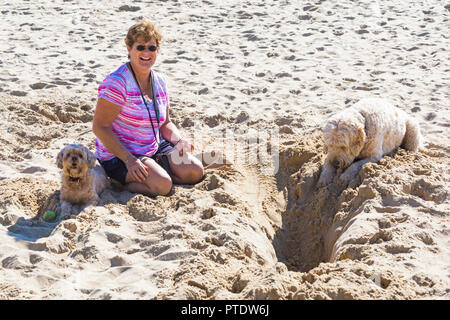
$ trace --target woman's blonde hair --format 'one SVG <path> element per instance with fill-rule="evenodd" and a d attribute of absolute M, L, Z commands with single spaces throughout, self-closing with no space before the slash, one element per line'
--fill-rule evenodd
<path fill-rule="evenodd" d="M 152 22 L 149 19 L 145 18 L 140 21 L 129 28 L 125 40 L 126 46 L 132 47 L 136 41 L 140 41 L 147 42 L 154 38 L 155 41 L 159 50 L 161 43 L 162 39 L 162 35 L 159 28 Z"/>

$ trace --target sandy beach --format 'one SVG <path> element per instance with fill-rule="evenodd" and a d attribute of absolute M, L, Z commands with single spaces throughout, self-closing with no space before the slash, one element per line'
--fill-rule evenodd
<path fill-rule="evenodd" d="M 35 2 L 20 0 L 1 3 L 0 53 L 0 299 L 430 299 L 450 299 L 450 109 L 450 5 L 444 1 L 261 1 L 131 1 L 110 0 L 106 3 L 91 0 Z M 95 150 L 95 137 L 91 130 L 99 83 L 128 59 L 124 38 L 129 27 L 145 16 L 160 25 L 164 38 L 154 69 L 166 76 L 170 97 L 170 116 L 181 132 L 195 144 L 194 154 L 207 166 L 205 179 L 195 185 L 175 185 L 169 196 L 152 198 L 112 188 L 103 191 L 100 203 L 92 210 L 50 224 L 41 217 L 48 209 L 59 213 L 60 171 L 56 165 L 56 156 L 63 146 L 76 142 Z M 414 153 L 401 149 L 382 158 L 381 162 L 366 164 L 346 188 L 333 184 L 322 189 L 316 186 L 325 159 L 321 128 L 332 115 L 367 97 L 387 98 L 419 122 L 427 151 Z"/>

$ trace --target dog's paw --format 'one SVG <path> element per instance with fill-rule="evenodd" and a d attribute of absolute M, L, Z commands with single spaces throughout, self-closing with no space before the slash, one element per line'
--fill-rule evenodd
<path fill-rule="evenodd" d="M 332 182 L 333 179 L 333 175 L 321 174 L 317 183 L 317 187 L 322 188 L 320 187 L 324 187 L 328 185 Z"/>
<path fill-rule="evenodd" d="M 355 176 L 354 174 L 344 173 L 340 175 L 338 181 L 338 185 L 342 187 L 347 187 L 351 180 L 353 180 Z"/>
<path fill-rule="evenodd" d="M 71 215 L 69 214 L 71 214 L 73 209 L 72 204 L 67 201 L 61 201 L 61 214 L 63 213 Z"/>
<path fill-rule="evenodd" d="M 89 215 L 95 212 L 95 205 L 87 205 L 89 206 L 84 207 L 80 213 L 80 215 Z"/>
<path fill-rule="evenodd" d="M 320 188 L 324 187 L 330 183 L 328 183 L 324 180 L 326 179 L 319 179 L 317 183 L 317 187 Z"/>

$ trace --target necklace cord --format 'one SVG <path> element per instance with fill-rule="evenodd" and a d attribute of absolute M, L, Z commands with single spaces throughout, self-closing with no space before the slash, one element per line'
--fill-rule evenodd
<path fill-rule="evenodd" d="M 130 62 L 128 62 L 127 65 L 130 70 L 139 89 L 141 96 L 142 99 L 146 107 L 149 116 L 149 120 L 151 124 L 154 135 L 155 138 L 159 146 L 159 144 L 158 140 L 151 116 L 151 113 L 138 81 L 132 66 Z M 151 85 L 152 91 L 153 105 L 158 125 L 158 129 L 160 126 L 159 111 L 159 107 L 158 107 L 155 95 L 155 91 L 153 85 L 153 74 L 151 70 L 150 71 L 150 75 L 149 80 Z M 159 139 L 161 142 L 161 134 L 159 130 Z"/>

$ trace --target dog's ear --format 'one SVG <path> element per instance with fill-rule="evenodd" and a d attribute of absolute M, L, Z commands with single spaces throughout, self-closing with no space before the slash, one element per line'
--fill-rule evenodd
<path fill-rule="evenodd" d="M 359 153 L 362 149 L 364 146 L 365 141 L 366 139 L 366 135 L 364 129 L 365 128 L 359 127 L 356 130 L 356 134 L 353 138 L 353 140 L 351 144 L 351 150 L 356 151 Z"/>
<path fill-rule="evenodd" d="M 61 169 L 63 168 L 63 160 L 64 154 L 66 150 L 66 148 L 62 148 L 64 149 L 61 149 L 57 156 L 56 161 L 57 167 Z"/>
<path fill-rule="evenodd" d="M 322 128 L 322 139 L 324 143 L 323 150 L 326 155 L 328 152 L 328 146 L 327 146 L 330 142 L 330 137 L 334 136 L 338 126 L 338 121 L 333 119 L 330 119 Z"/>
<path fill-rule="evenodd" d="M 352 151 L 356 152 L 356 154 L 360 154 L 359 153 L 362 149 L 363 148 L 366 141 L 366 137 L 365 128 L 366 128 L 365 117 L 360 113 L 356 115 L 351 124 L 352 130 L 352 139 L 351 144 L 350 146 Z"/>
<path fill-rule="evenodd" d="M 83 146 L 83 151 L 86 157 L 89 169 L 95 167 L 96 163 L 96 158 L 95 156 L 87 147 Z"/>

